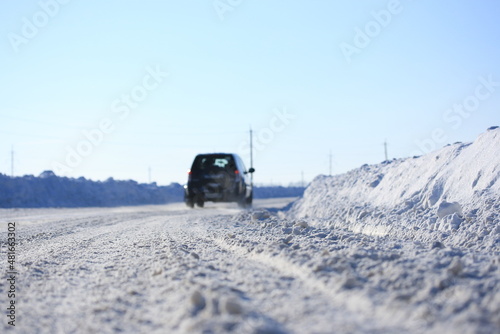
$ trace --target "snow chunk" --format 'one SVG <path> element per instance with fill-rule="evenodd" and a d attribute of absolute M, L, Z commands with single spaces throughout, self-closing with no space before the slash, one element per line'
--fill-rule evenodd
<path fill-rule="evenodd" d="M 243 313 L 243 308 L 239 302 L 234 298 L 228 298 L 222 301 L 222 309 L 225 313 L 233 315 L 239 315 Z"/>
<path fill-rule="evenodd" d="M 299 220 L 295 225 L 296 227 L 307 228 L 309 227 L 309 224 L 304 220 Z"/>
<path fill-rule="evenodd" d="M 439 204 L 439 206 L 437 210 L 437 217 L 442 218 L 449 215 L 457 214 L 462 217 L 462 209 L 459 203 L 455 202 L 451 203 L 444 201 Z"/>
<path fill-rule="evenodd" d="M 205 308 L 206 304 L 206 300 L 204 296 L 198 291 L 194 291 L 190 298 L 190 301 L 193 306 L 195 310 L 201 310 Z"/>
<path fill-rule="evenodd" d="M 263 210 L 262 211 L 258 211 L 252 212 L 251 217 L 253 221 L 259 221 L 268 219 L 271 217 L 271 213 L 269 211 Z"/>
<path fill-rule="evenodd" d="M 448 268 L 449 269 L 447 269 L 449 273 L 455 276 L 458 276 L 463 272 L 464 266 L 460 258 L 456 257 L 452 262 Z"/>

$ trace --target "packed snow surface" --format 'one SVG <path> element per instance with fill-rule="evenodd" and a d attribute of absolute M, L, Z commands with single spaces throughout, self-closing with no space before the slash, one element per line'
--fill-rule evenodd
<path fill-rule="evenodd" d="M 302 198 L 287 206 L 294 199 L 257 201 L 252 210 L 243 210 L 232 204 L 208 204 L 204 209 L 189 210 L 182 204 L 113 208 L 56 209 L 0 209 L 0 222 L 6 231 L 6 222 L 16 222 L 18 243 L 16 256 L 17 282 L 17 317 L 15 330 L 3 319 L 0 331 L 18 333 L 431 333 L 500 333 L 500 265 L 498 212 L 499 132 L 491 129 L 472 144 L 456 144 L 420 158 L 400 160 L 375 166 L 367 166 L 343 175 L 316 178 Z M 7 305 L 7 280 L 0 280 L 0 305 Z M 1 237 L 2 254 L 6 254 L 6 237 Z"/>

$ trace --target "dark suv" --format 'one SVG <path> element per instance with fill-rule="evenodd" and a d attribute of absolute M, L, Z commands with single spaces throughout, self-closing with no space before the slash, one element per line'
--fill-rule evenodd
<path fill-rule="evenodd" d="M 252 185 L 247 175 L 255 171 L 252 167 L 247 171 L 242 160 L 238 155 L 230 153 L 216 153 L 214 154 L 201 154 L 196 156 L 191 168 L 188 173 L 189 176 L 187 185 L 184 186 L 185 190 L 184 200 L 188 207 L 194 208 L 194 204 L 200 207 L 204 207 L 204 202 L 208 201 L 217 202 L 237 202 L 242 207 L 247 207 L 251 206 L 253 197 Z"/>

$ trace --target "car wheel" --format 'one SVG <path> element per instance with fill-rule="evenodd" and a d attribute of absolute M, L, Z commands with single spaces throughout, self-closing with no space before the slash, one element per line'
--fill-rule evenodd
<path fill-rule="evenodd" d="M 203 199 L 199 199 L 196 201 L 196 205 L 201 208 L 205 207 L 204 206 L 204 202 Z"/>
<path fill-rule="evenodd" d="M 238 202 L 239 207 L 244 208 L 250 208 L 252 204 L 253 196 L 252 192 L 249 197 L 245 197 L 241 198 Z"/>
<path fill-rule="evenodd" d="M 249 196 L 250 197 L 246 198 L 246 203 L 247 207 L 251 207 L 252 206 L 253 198 L 253 191 L 252 191 Z"/>

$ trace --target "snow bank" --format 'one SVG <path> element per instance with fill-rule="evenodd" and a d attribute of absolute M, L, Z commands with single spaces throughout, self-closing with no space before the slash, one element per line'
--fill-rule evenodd
<path fill-rule="evenodd" d="M 389 235 L 404 239 L 442 242 L 449 246 L 461 246 L 482 249 L 500 249 L 500 181 L 500 129 L 494 126 L 477 138 L 475 142 L 466 144 L 456 143 L 421 157 L 401 159 L 370 166 L 366 165 L 342 175 L 316 177 L 306 191 L 303 197 L 295 203 L 287 214 L 291 218 L 308 218 L 313 224 L 335 228 L 342 228 L 370 235 Z"/>

